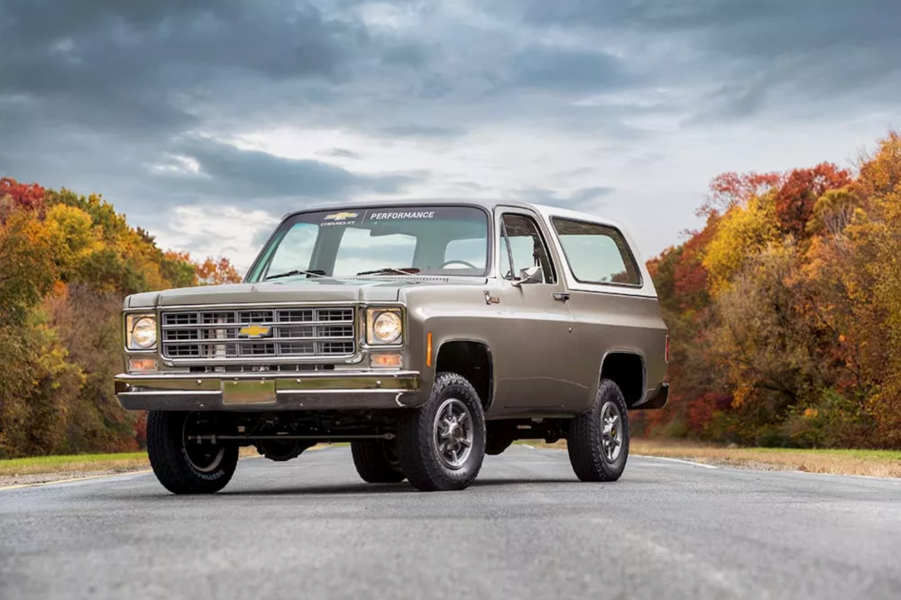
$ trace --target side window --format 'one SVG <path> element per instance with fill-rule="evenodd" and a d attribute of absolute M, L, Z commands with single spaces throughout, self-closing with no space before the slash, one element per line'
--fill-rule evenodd
<path fill-rule="evenodd" d="M 500 269 L 506 279 L 513 279 L 519 276 L 522 269 L 534 266 L 541 266 L 544 278 L 544 283 L 556 283 L 555 273 L 545 244 L 542 238 L 537 225 L 531 217 L 518 214 L 505 214 L 502 218 L 502 231 L 501 260 Z M 512 258 L 512 272 L 510 264 Z"/>
<path fill-rule="evenodd" d="M 634 258 L 622 234 L 614 228 L 596 224 L 554 218 L 553 223 L 573 275 L 579 282 L 627 285 L 641 285 L 641 275 Z"/>

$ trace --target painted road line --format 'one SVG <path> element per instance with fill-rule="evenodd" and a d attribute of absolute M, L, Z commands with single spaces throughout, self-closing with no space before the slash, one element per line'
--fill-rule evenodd
<path fill-rule="evenodd" d="M 709 469 L 718 469 L 719 467 L 712 465 L 691 461 L 679 459 L 647 455 L 633 454 L 631 456 L 643 458 L 647 458 L 678 463 L 690 465 L 704 468 Z"/>
<path fill-rule="evenodd" d="M 0 487 L 0 491 L 10 490 L 59 484 L 78 482 L 98 479 L 120 477 L 128 475 L 134 475 L 152 473 L 152 469 L 145 469 L 147 470 L 130 471 L 122 473 L 107 474 L 81 477 L 59 480 L 26 484 L 19 484 L 10 486 Z"/>
<path fill-rule="evenodd" d="M 26 484 L 18 484 L 4 487 L 0 487 L 0 491 L 11 490 L 25 488 L 76 482 L 98 479 L 119 477 L 129 475 L 144 474 L 151 473 L 153 469 L 144 469 L 140 470 L 109 474 L 88 476 L 59 480 Z M 240 461 L 250 460 L 264 457 L 261 455 L 251 456 L 241 457 Z"/>

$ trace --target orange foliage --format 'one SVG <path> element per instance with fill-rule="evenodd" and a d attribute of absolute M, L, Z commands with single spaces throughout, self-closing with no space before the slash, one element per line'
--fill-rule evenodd
<path fill-rule="evenodd" d="M 753 172 L 742 174 L 730 172 L 721 174 L 713 179 L 709 186 L 710 192 L 706 201 L 697 211 L 698 216 L 708 216 L 715 214 L 723 214 L 734 206 L 739 206 L 747 202 L 751 197 L 764 195 L 767 191 L 780 187 L 785 179 L 785 176 L 779 173 L 757 173 Z"/>
<path fill-rule="evenodd" d="M 207 285 L 218 285 L 232 283 L 240 283 L 243 279 L 227 258 L 220 256 L 217 260 L 209 256 L 203 263 L 199 264 L 195 263 L 196 267 L 196 273 L 200 284 Z"/>
<path fill-rule="evenodd" d="M 0 179 L 0 384 L 0 457 L 40 454 L 130 450 L 144 443 L 146 424 L 144 416 L 123 411 L 114 397 L 112 379 L 121 369 L 122 327 L 120 314 L 123 295 L 166 288 L 240 281 L 240 276 L 226 257 L 196 262 L 186 252 L 163 252 L 147 232 L 133 227 L 99 195 L 81 196 L 67 190 L 46 190 L 38 184 L 21 184 L 9 177 Z"/>
<path fill-rule="evenodd" d="M 837 168 L 834 164 L 824 162 L 812 168 L 804 169 L 796 169 L 791 172 L 776 192 L 775 201 L 776 216 L 783 230 L 800 238 L 804 233 L 808 222 L 813 213 L 815 203 L 826 191 L 841 188 L 851 183 L 851 177 L 847 170 Z"/>
<path fill-rule="evenodd" d="M 901 135 L 892 131 L 860 165 L 858 177 L 830 163 L 778 173 L 721 174 L 712 181 L 708 198 L 698 213 L 707 217 L 707 224 L 678 247 L 670 248 L 649 263 L 671 339 L 671 361 L 668 376 L 673 387 L 669 406 L 662 413 L 638 416 L 636 430 L 760 445 L 901 447 L 901 272 L 898 268 L 901 241 Z M 725 256 L 727 268 L 709 271 Z"/>
<path fill-rule="evenodd" d="M 12 199 L 14 206 L 28 210 L 36 210 L 42 207 L 44 198 L 45 191 L 43 187 L 35 183 L 29 184 L 20 184 L 14 179 L 5 177 L 0 179 L 0 198 L 8 196 Z"/>

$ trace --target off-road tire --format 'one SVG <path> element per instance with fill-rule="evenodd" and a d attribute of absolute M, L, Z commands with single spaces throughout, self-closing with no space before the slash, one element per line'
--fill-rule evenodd
<path fill-rule="evenodd" d="M 618 480 L 623 473 L 628 457 L 630 435 L 629 429 L 627 409 L 622 392 L 616 383 L 608 379 L 601 379 L 595 403 L 591 409 L 571 420 L 567 440 L 568 453 L 572 467 L 577 477 L 583 482 L 608 482 Z M 619 412 L 622 435 L 621 449 L 615 460 L 609 461 L 602 443 L 603 426 L 600 412 L 607 403 L 613 403 Z"/>
<path fill-rule="evenodd" d="M 482 404 L 473 386 L 463 377 L 454 373 L 445 372 L 437 374 L 428 400 L 423 406 L 404 412 L 399 422 L 398 435 L 401 469 L 413 486 L 422 491 L 448 491 L 465 489 L 475 480 L 481 468 L 485 453 L 486 439 L 486 427 Z M 472 420 L 471 426 L 472 442 L 468 457 L 460 468 L 452 469 L 445 465 L 441 458 L 435 440 L 435 425 L 439 410 L 446 401 L 454 399 L 465 405 Z"/>
<path fill-rule="evenodd" d="M 398 459 L 389 455 L 390 449 L 385 446 L 389 442 L 366 440 L 351 441 L 351 450 L 355 467 L 361 478 L 368 483 L 398 483 L 404 480 L 405 476 L 401 470 Z"/>
<path fill-rule="evenodd" d="M 166 489 L 175 494 L 210 494 L 222 490 L 233 476 L 238 460 L 238 446 L 233 444 L 223 445 L 223 453 L 214 470 L 206 472 L 197 469 L 188 457 L 183 440 L 183 428 L 186 420 L 191 413 L 171 411 L 151 411 L 148 416 L 147 425 L 147 447 L 150 463 L 157 478 Z"/>

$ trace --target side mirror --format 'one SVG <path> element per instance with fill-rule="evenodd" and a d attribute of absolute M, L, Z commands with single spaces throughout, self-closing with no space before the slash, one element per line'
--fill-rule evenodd
<path fill-rule="evenodd" d="M 512 286 L 519 287 L 524 284 L 543 283 L 543 272 L 542 267 L 538 266 L 529 267 L 521 269 L 519 278 L 512 281 Z"/>

